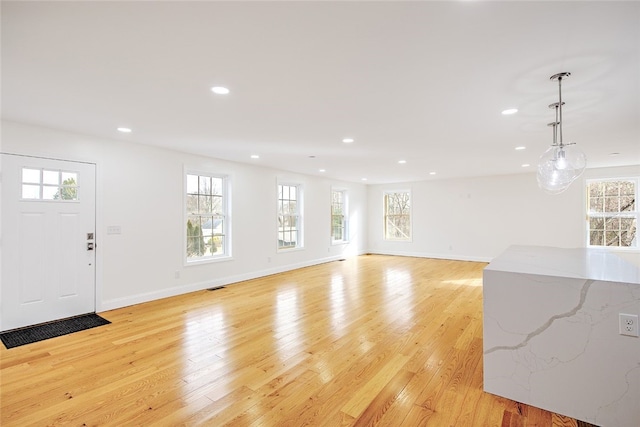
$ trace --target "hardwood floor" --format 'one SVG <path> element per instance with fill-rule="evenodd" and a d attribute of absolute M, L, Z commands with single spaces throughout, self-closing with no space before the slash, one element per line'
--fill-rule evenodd
<path fill-rule="evenodd" d="M 1 426 L 43 426 L 52 425 L 175 426 L 179 425 L 244 426 L 575 426 L 577 421 L 482 392 L 482 263 L 371 255 L 306 268 L 227 286 L 220 290 L 198 292 L 101 313 L 113 324 L 0 352 Z"/>

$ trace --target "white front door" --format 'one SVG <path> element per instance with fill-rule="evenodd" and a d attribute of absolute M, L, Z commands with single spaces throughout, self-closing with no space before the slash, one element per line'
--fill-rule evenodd
<path fill-rule="evenodd" d="M 91 164 L 6 154 L 1 154 L 1 175 L 2 231 L 0 301 L 0 331 L 8 330 L 88 313 L 95 311 L 95 165 Z"/>

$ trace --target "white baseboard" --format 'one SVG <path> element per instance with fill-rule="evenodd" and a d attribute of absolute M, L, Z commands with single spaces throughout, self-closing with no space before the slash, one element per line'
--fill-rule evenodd
<path fill-rule="evenodd" d="M 237 275 L 224 277 L 219 279 L 188 284 L 130 296 L 103 301 L 98 307 L 97 311 L 102 312 L 133 305 L 188 293 L 216 287 L 225 286 L 230 284 L 244 281 L 315 265 L 335 261 L 346 258 L 342 255 L 338 255 L 319 259 L 261 270 Z"/>
<path fill-rule="evenodd" d="M 493 259 L 490 257 L 473 256 L 461 255 L 447 254 L 429 253 L 415 252 L 395 251 L 371 251 L 368 253 L 373 254 L 388 255 L 427 258 L 441 259 L 462 261 L 485 262 L 489 262 Z"/>

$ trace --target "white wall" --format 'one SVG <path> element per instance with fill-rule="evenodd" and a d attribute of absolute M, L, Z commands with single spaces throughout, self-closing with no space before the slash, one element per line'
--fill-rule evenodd
<path fill-rule="evenodd" d="M 437 180 L 388 185 L 372 185 L 368 187 L 369 225 L 369 251 L 373 253 L 405 255 L 466 260 L 489 261 L 511 245 L 551 246 L 569 248 L 586 246 L 585 197 L 585 179 L 592 178 L 640 176 L 640 166 L 589 170 L 564 193 L 557 195 L 549 195 L 538 189 L 535 173 L 448 180 Z M 387 241 L 383 240 L 383 191 L 388 190 L 408 190 L 412 192 L 412 232 L 413 238 L 411 242 Z"/>
<path fill-rule="evenodd" d="M 256 277 L 366 252 L 366 187 L 361 184 L 334 181 L 317 177 L 293 174 L 266 168 L 192 155 L 148 146 L 98 138 L 9 122 L 2 122 L 2 152 L 97 163 L 97 310 L 100 311 Z M 184 267 L 183 254 L 183 176 L 185 167 L 230 175 L 232 184 L 233 260 Z M 291 180 L 304 185 L 304 250 L 277 253 L 276 247 L 276 187 L 279 179 Z M 332 184 L 348 190 L 351 220 L 350 243 L 343 245 L 330 245 L 330 191 Z M 107 226 L 121 226 L 122 234 L 107 235 Z"/>
<path fill-rule="evenodd" d="M 102 139 L 9 122 L 2 122 L 2 152 L 93 162 L 97 164 L 97 307 L 99 311 L 233 282 L 366 252 L 468 260 L 489 261 L 513 244 L 565 247 L 583 247 L 585 242 L 584 185 L 586 179 L 640 175 L 640 166 L 590 170 L 565 193 L 555 196 L 547 195 L 538 189 L 534 174 L 525 174 L 367 186 L 296 174 L 113 140 Z M 233 260 L 185 267 L 183 261 L 183 175 L 185 167 L 231 175 L 232 182 Z M 305 190 L 305 250 L 285 253 L 276 252 L 276 184 L 279 179 L 303 183 Z M 383 240 L 382 193 L 386 190 L 412 190 L 413 241 L 409 242 L 388 242 Z M 349 191 L 350 243 L 343 245 L 330 245 L 329 191 L 333 185 Z M 106 226 L 121 226 L 122 235 L 106 235 Z"/>

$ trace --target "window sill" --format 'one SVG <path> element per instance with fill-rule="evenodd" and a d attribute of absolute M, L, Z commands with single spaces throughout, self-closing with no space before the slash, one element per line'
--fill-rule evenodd
<path fill-rule="evenodd" d="M 606 250 L 612 252 L 638 253 L 640 253 L 640 247 L 635 247 L 613 246 L 607 246 L 591 245 L 587 245 L 587 248 L 591 249 L 595 249 Z"/>
<path fill-rule="evenodd" d="M 222 256 L 213 258 L 200 259 L 187 261 L 184 262 L 184 266 L 187 267 L 206 264 L 221 262 L 233 260 L 233 257 L 230 255 L 226 256 Z"/>
<path fill-rule="evenodd" d="M 300 251 L 304 250 L 304 247 L 292 247 L 288 248 L 279 248 L 277 249 L 277 253 L 283 253 Z"/>

